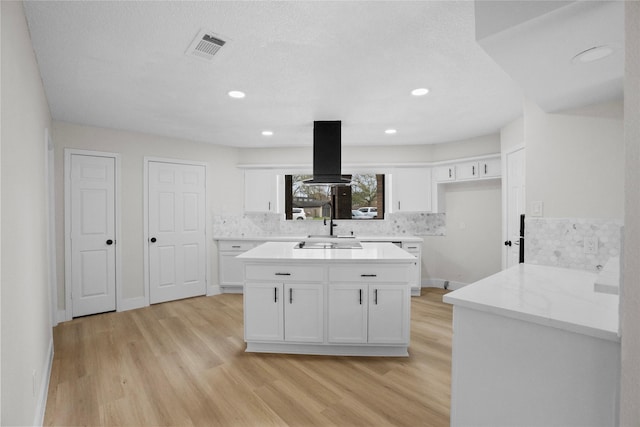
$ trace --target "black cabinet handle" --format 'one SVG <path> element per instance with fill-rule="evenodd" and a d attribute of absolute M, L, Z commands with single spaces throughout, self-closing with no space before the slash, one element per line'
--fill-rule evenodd
<path fill-rule="evenodd" d="M 359 289 L 359 304 L 362 305 L 362 289 Z"/>
<path fill-rule="evenodd" d="M 151 243 L 154 243 L 158 240 L 154 237 L 152 237 L 150 240 Z"/>
<path fill-rule="evenodd" d="M 292 274 L 290 273 L 284 273 L 276 272 L 275 275 L 278 276 L 289 276 Z"/>
<path fill-rule="evenodd" d="M 487 165 L 485 162 L 484 167 L 484 173 L 487 174 Z"/>
<path fill-rule="evenodd" d="M 512 242 L 509 240 L 510 241 L 505 241 L 504 244 L 506 246 L 510 246 L 508 247 L 512 246 Z"/>
<path fill-rule="evenodd" d="M 113 240 L 109 239 L 106 241 L 107 246 L 108 245 L 112 245 L 114 242 Z"/>
<path fill-rule="evenodd" d="M 278 300 L 277 299 L 278 296 L 277 287 L 274 287 L 274 303 L 277 303 Z"/>
<path fill-rule="evenodd" d="M 376 288 L 374 291 L 374 304 L 378 305 L 378 291 Z"/>
<path fill-rule="evenodd" d="M 289 288 L 290 304 L 292 304 L 293 299 L 292 297 L 293 293 L 292 295 L 293 288 Z"/>
<path fill-rule="evenodd" d="M 449 177 L 450 179 L 452 176 L 452 169 L 450 168 L 448 169 Z"/>
<path fill-rule="evenodd" d="M 476 173 L 475 170 L 475 166 L 472 166 L 472 174 L 474 177 Z"/>
<path fill-rule="evenodd" d="M 375 274 L 361 274 L 361 277 L 377 277 L 377 275 Z"/>

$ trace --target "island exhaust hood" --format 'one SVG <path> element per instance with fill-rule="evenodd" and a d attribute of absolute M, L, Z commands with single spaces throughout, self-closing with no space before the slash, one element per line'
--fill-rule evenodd
<path fill-rule="evenodd" d="M 341 177 L 341 121 L 314 121 L 313 148 L 313 178 L 302 182 L 307 185 L 350 185 L 352 181 Z"/>

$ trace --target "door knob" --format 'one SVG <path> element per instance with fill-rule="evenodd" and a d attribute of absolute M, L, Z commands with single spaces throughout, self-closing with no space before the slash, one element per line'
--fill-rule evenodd
<path fill-rule="evenodd" d="M 150 240 L 150 242 L 154 243 L 158 240 L 154 237 L 152 237 Z"/>
<path fill-rule="evenodd" d="M 107 246 L 108 245 L 112 245 L 114 243 L 113 240 L 109 239 L 106 241 Z"/>
<path fill-rule="evenodd" d="M 506 246 L 512 246 L 512 242 L 510 241 L 505 241 L 504 244 Z"/>

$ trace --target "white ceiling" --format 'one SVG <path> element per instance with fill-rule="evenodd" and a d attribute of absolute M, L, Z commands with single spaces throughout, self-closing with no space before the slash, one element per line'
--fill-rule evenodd
<path fill-rule="evenodd" d="M 474 3 L 467 1 L 248 2 L 242 1 L 210 2 L 105 2 L 27 1 L 25 7 L 33 44 L 54 120 L 134 131 L 239 147 L 294 146 L 311 145 L 313 120 L 342 120 L 343 145 L 422 144 L 452 141 L 492 133 L 522 114 L 522 95 L 519 87 L 475 41 Z M 201 29 L 212 31 L 228 42 L 210 63 L 184 54 L 187 48 Z M 431 89 L 426 97 L 413 97 L 408 93 L 419 86 Z M 239 101 L 226 96 L 229 90 L 242 90 L 248 95 Z M 385 135 L 386 128 L 397 128 L 396 135 Z M 260 135 L 266 128 L 276 133 L 270 137 Z"/>

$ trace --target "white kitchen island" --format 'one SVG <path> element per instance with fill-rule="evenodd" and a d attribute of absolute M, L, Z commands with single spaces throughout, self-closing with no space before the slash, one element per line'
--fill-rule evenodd
<path fill-rule="evenodd" d="M 411 267 L 415 260 L 414 256 L 391 243 L 362 243 L 360 248 L 325 248 L 308 244 L 302 248 L 291 242 L 267 242 L 238 256 L 244 264 L 244 333 L 248 352 L 373 356 L 408 356 L 410 329 L 410 289 Z M 340 240 L 340 244 L 348 244 L 350 240 Z"/>
<path fill-rule="evenodd" d="M 618 333 L 618 296 L 594 291 L 595 273 L 545 266 L 521 264 L 443 296 L 445 301 L 454 305 L 453 323 L 452 360 L 451 426 L 617 426 L 620 356 L 620 345 Z"/>

